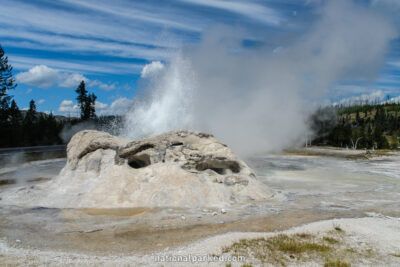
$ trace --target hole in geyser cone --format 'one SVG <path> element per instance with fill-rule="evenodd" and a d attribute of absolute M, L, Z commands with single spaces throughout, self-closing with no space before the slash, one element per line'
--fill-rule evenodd
<path fill-rule="evenodd" d="M 211 161 L 208 161 L 197 164 L 196 169 L 196 170 L 201 171 L 203 171 L 207 169 L 210 169 L 221 175 L 226 174 L 227 170 L 229 170 L 234 173 L 239 173 L 240 171 L 240 167 L 238 163 L 234 161 L 222 161 L 215 160 Z"/>
<path fill-rule="evenodd" d="M 149 155 L 145 154 L 140 154 L 142 155 L 136 155 L 129 158 L 128 165 L 133 168 L 137 169 L 145 167 L 150 165 L 151 163 Z"/>

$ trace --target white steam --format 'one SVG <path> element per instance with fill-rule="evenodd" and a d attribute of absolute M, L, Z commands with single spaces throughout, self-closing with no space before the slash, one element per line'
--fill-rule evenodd
<path fill-rule="evenodd" d="M 148 78 L 140 95 L 136 97 L 131 111 L 127 113 L 124 135 L 134 138 L 155 135 L 172 129 L 191 129 L 209 132 L 228 144 L 237 152 L 244 154 L 278 150 L 294 144 L 310 133 L 305 120 L 311 110 L 310 103 L 324 96 L 335 83 L 343 81 L 361 80 L 372 81 L 382 64 L 389 42 L 397 35 L 394 27 L 383 17 L 368 8 L 354 5 L 348 1 L 329 1 L 320 11 L 319 18 L 302 37 L 289 39 L 292 43 L 283 42 L 277 50 L 265 47 L 254 49 L 247 49 L 242 46 L 243 36 L 233 29 L 226 27 L 215 27 L 204 34 L 201 44 L 183 49 L 169 64 L 158 69 L 157 75 Z"/>
<path fill-rule="evenodd" d="M 134 99 L 133 108 L 126 116 L 125 120 L 126 129 L 124 130 L 126 136 L 137 138 L 159 134 L 172 129 L 191 128 L 193 120 L 193 115 L 191 109 L 193 100 L 193 92 L 195 89 L 195 81 L 193 73 L 190 66 L 190 62 L 178 56 L 171 63 L 161 74 L 159 68 L 156 73 L 153 72 L 152 78 L 147 85 L 145 94 Z"/>

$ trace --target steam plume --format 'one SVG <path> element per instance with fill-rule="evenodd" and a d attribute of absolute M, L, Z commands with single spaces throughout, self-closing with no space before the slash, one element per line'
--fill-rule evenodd
<path fill-rule="evenodd" d="M 396 35 L 395 29 L 388 20 L 375 11 L 363 6 L 356 6 L 349 1 L 330 1 L 320 8 L 319 17 L 303 36 L 290 38 L 291 43 L 283 43 L 277 50 L 266 47 L 247 49 L 241 45 L 244 37 L 231 28 L 223 26 L 215 27 L 205 32 L 200 45 L 183 48 L 176 57 L 158 72 L 149 77 L 140 95 L 136 97 L 131 111 L 127 114 L 124 135 L 135 138 L 154 135 L 173 129 L 192 129 L 210 132 L 229 145 L 237 152 L 244 154 L 278 150 L 292 145 L 305 137 L 309 132 L 306 122 L 313 102 L 324 97 L 336 82 L 360 80 L 372 81 L 379 70 L 390 42 Z"/>

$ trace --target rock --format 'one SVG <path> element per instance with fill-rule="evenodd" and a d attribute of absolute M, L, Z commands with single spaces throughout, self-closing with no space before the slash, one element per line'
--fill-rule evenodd
<path fill-rule="evenodd" d="M 52 207 L 73 208 L 156 207 L 180 207 L 203 208 L 208 207 L 221 208 L 234 204 L 269 199 L 273 192 L 257 179 L 253 171 L 226 146 L 209 134 L 183 130 L 170 132 L 154 137 L 135 141 L 131 141 L 102 132 L 90 130 L 86 130 L 77 133 L 72 138 L 67 147 L 67 163 L 58 176 L 45 184 L 41 185 L 41 193 L 30 197 L 31 205 Z"/>
<path fill-rule="evenodd" d="M 228 213 L 227 212 L 225 209 L 221 209 L 221 213 L 224 214 Z"/>

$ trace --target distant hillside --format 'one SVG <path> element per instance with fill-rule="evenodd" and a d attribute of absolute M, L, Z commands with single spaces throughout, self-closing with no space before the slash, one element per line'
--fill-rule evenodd
<path fill-rule="evenodd" d="M 79 119 L 76 117 L 68 117 L 60 115 L 53 115 L 56 121 L 59 122 L 65 122 L 74 119 Z M 37 112 L 36 115 L 37 119 L 38 118 L 41 116 L 45 117 L 43 118 L 48 118 L 49 116 L 50 115 L 44 112 Z M 27 111 L 23 110 L 19 112 L 21 112 L 22 119 L 24 119 L 27 113 Z"/>
<path fill-rule="evenodd" d="M 323 145 L 321 144 L 343 147 L 360 148 L 397 149 L 399 145 L 400 129 L 400 104 L 392 103 L 384 104 L 343 106 L 323 108 L 319 109 L 311 118 L 311 124 L 313 129 L 316 133 L 316 137 L 311 142 L 316 145 Z"/>

